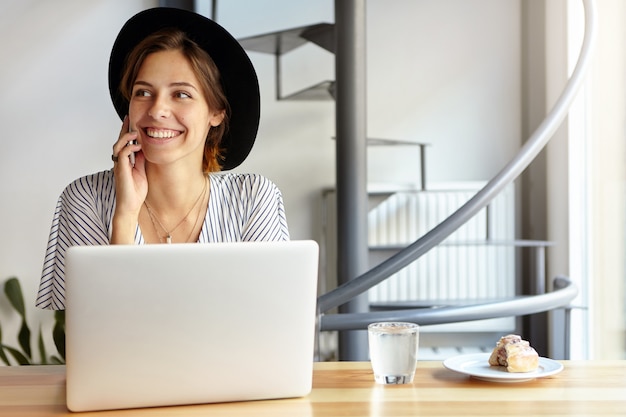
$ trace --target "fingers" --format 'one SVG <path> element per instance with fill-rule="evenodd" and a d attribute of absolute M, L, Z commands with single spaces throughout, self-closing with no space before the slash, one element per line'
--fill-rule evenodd
<path fill-rule="evenodd" d="M 127 115 L 124 119 L 119 137 L 117 141 L 113 146 L 112 153 L 112 161 L 117 162 L 127 160 L 124 158 L 130 158 L 131 163 L 134 165 L 134 158 L 133 154 L 141 149 L 141 146 L 136 141 L 138 134 L 137 132 L 130 132 L 129 129 L 130 123 Z"/>
<path fill-rule="evenodd" d="M 120 135 L 118 136 L 122 136 L 124 133 L 129 132 L 130 132 L 130 120 L 128 115 L 126 115 L 123 120 L 122 129 L 121 127 Z"/>
<path fill-rule="evenodd" d="M 135 142 L 137 136 L 137 132 L 131 132 L 123 135 L 114 145 L 112 151 L 112 159 L 116 162 L 121 161 L 126 159 L 123 158 L 130 158 L 131 154 L 137 152 L 141 149 L 141 145 Z"/>

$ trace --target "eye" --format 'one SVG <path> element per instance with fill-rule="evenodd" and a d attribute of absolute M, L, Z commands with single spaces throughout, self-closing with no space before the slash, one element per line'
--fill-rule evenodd
<path fill-rule="evenodd" d="M 151 95 L 151 94 L 148 90 L 142 89 L 137 89 L 134 94 L 135 97 L 147 97 Z"/>
<path fill-rule="evenodd" d="M 193 97 L 188 93 L 184 91 L 178 91 L 174 93 L 174 95 L 175 97 L 181 99 L 188 99 Z"/>

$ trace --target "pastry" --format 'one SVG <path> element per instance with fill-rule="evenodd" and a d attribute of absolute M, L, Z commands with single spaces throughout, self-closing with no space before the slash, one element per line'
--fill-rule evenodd
<path fill-rule="evenodd" d="M 539 357 L 535 349 L 531 347 L 528 341 L 524 340 L 519 335 L 508 335 L 501 338 L 496 345 L 489 359 L 489 364 L 493 366 L 505 366 L 508 372 L 520 373 L 533 371 L 537 369 L 539 364 Z"/>

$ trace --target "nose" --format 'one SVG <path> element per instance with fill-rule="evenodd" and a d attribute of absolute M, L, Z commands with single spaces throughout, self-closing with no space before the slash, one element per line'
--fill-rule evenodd
<path fill-rule="evenodd" d="M 170 106 L 166 99 L 163 95 L 157 95 L 154 99 L 152 106 L 149 108 L 148 115 L 153 118 L 157 119 L 162 118 L 166 118 L 170 116 L 171 112 Z"/>

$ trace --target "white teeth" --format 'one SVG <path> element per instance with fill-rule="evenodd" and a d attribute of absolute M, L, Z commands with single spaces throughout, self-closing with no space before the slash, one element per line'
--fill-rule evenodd
<path fill-rule="evenodd" d="M 146 132 L 148 136 L 155 138 L 171 138 L 179 134 L 177 131 L 167 130 L 165 130 L 147 129 L 147 131 Z"/>

